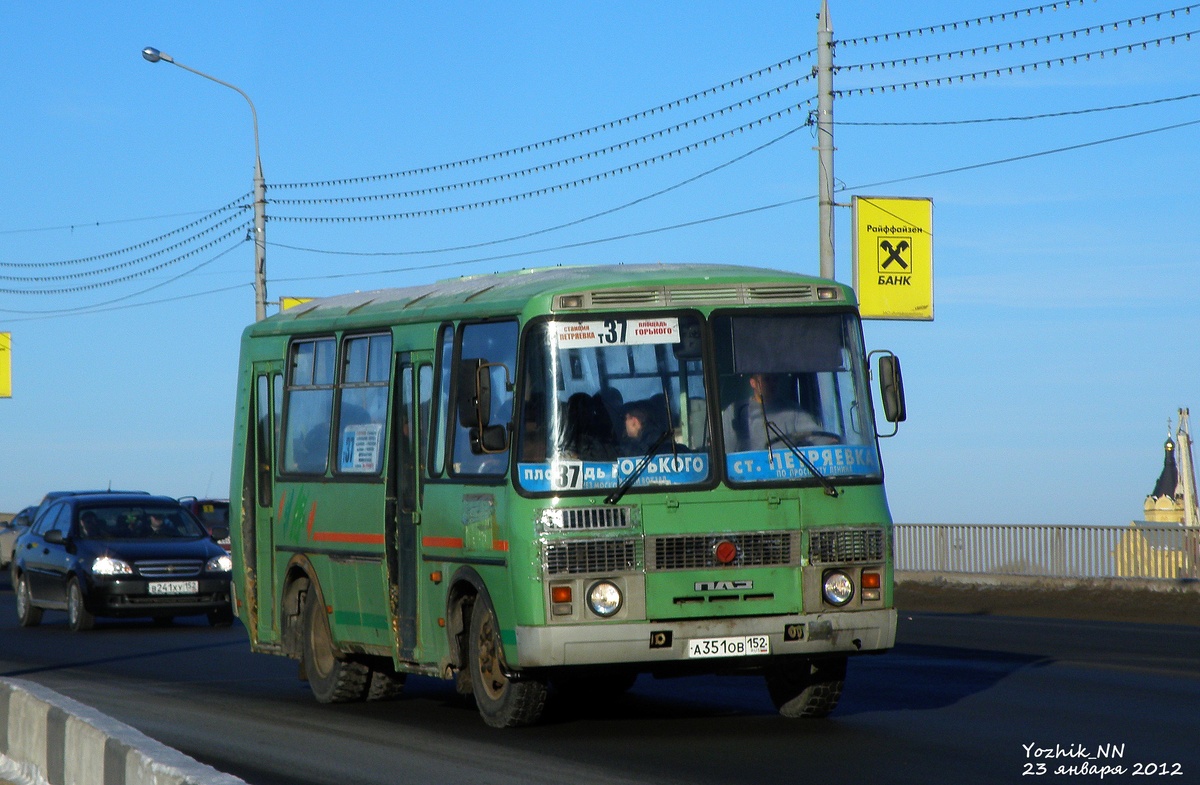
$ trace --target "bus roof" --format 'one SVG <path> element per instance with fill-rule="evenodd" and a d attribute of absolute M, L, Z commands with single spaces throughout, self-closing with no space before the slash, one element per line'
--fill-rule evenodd
<path fill-rule="evenodd" d="M 460 277 L 421 285 L 350 293 L 311 300 L 285 310 L 247 329 L 254 334 L 289 333 L 332 320 L 340 323 L 375 322 L 386 319 L 400 322 L 428 320 L 462 315 L 466 309 L 481 315 L 517 314 L 531 305 L 546 312 L 557 295 L 604 291 L 628 294 L 625 302 L 606 298 L 607 306 L 679 307 L 742 301 L 741 285 L 772 284 L 783 286 L 768 304 L 781 305 L 787 298 L 789 284 L 797 293 L 790 302 L 814 298 L 798 293 L 806 288 L 810 293 L 817 285 L 839 288 L 841 304 L 856 302 L 851 290 L 841 284 L 812 276 L 771 269 L 730 265 L 692 264 L 639 264 L 547 267 Z M 679 286 L 693 293 L 686 303 L 649 295 Z M 698 291 L 712 296 L 696 297 Z"/>

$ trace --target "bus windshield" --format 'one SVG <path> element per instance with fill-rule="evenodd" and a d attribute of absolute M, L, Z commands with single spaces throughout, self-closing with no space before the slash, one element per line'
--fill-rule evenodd
<path fill-rule="evenodd" d="M 632 487 L 693 485 L 710 479 L 711 439 L 708 432 L 709 412 L 705 388 L 700 321 L 696 316 L 626 316 L 591 321 L 544 321 L 529 330 L 524 371 L 524 398 L 517 482 L 523 489 L 533 492 L 615 488 L 636 475 Z"/>
<path fill-rule="evenodd" d="M 858 322 L 852 314 L 718 315 L 711 320 L 719 382 L 726 475 L 730 483 L 781 482 L 811 478 L 813 467 L 824 477 L 879 477 L 880 469 Z"/>
<path fill-rule="evenodd" d="M 706 387 L 704 332 L 699 316 L 630 315 L 592 321 L 543 321 L 532 326 L 526 344 L 517 482 L 527 492 L 613 489 L 627 482 L 633 487 L 702 485 L 713 478 L 715 459 L 723 462 L 725 479 L 732 484 L 813 482 L 813 467 L 825 478 L 878 477 L 880 472 L 857 318 L 847 313 L 791 314 L 741 311 L 736 314 L 716 314 L 710 320 L 717 390 Z"/>

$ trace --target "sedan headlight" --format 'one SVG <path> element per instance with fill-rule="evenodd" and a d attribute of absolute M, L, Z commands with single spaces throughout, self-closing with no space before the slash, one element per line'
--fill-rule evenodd
<path fill-rule="evenodd" d="M 232 558 L 228 555 L 221 555 L 211 559 L 206 563 L 205 572 L 232 572 Z"/>
<path fill-rule="evenodd" d="M 92 574 L 109 576 L 118 575 L 132 575 L 133 571 L 130 565 L 122 560 L 106 556 L 101 556 L 93 561 L 91 568 Z"/>
<path fill-rule="evenodd" d="M 835 570 L 826 574 L 823 583 L 823 592 L 825 600 L 833 606 L 842 606 L 849 602 L 854 593 L 854 584 L 848 575 L 841 571 Z"/>
<path fill-rule="evenodd" d="M 601 617 L 611 617 L 619 611 L 622 605 L 622 596 L 619 588 L 613 583 L 609 581 L 599 581 L 591 586 L 587 593 L 587 603 L 592 612 Z"/>

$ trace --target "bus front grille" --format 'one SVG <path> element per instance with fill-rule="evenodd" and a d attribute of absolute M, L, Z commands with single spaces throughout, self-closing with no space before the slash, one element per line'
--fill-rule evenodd
<path fill-rule="evenodd" d="M 641 555 L 641 538 L 605 538 L 601 539 L 577 539 L 545 542 L 544 547 L 544 562 L 547 575 L 576 575 L 598 573 L 613 573 L 632 572 L 640 569 Z"/>
<path fill-rule="evenodd" d="M 583 507 L 581 508 L 553 508 L 542 510 L 540 517 L 541 527 L 545 530 L 581 531 L 630 528 L 631 512 L 630 507 Z"/>
<path fill-rule="evenodd" d="M 657 571 L 728 567 L 778 566 L 795 564 L 798 551 L 794 546 L 794 539 L 798 533 L 786 532 L 769 532 L 666 536 L 652 537 L 650 550 L 654 557 L 649 569 Z M 722 563 L 716 560 L 717 546 L 724 541 L 732 542 L 737 548 L 737 557 L 731 563 Z"/>
<path fill-rule="evenodd" d="M 884 561 L 884 531 L 881 527 L 869 529 L 830 529 L 809 531 L 809 563 L 814 564 L 826 564 L 876 562 Z"/>

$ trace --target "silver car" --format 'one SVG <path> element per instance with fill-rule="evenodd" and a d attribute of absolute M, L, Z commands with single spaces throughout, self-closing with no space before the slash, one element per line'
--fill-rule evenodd
<path fill-rule="evenodd" d="M 20 511 L 11 521 L 0 523 L 0 570 L 7 569 L 12 561 L 16 538 L 31 525 L 38 507 L 36 505 L 27 507 Z"/>

